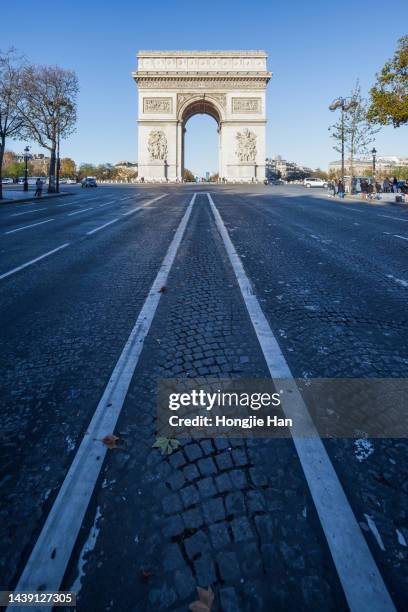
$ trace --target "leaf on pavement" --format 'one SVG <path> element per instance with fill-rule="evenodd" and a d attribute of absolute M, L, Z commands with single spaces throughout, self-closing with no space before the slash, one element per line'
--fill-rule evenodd
<path fill-rule="evenodd" d="M 160 449 L 162 455 L 166 454 L 170 454 L 180 446 L 180 442 L 177 440 L 164 437 L 158 437 L 152 446 L 152 448 L 156 448 Z"/>
<path fill-rule="evenodd" d="M 144 582 L 148 582 L 153 575 L 154 575 L 153 572 L 146 570 L 141 569 L 141 577 Z"/>
<path fill-rule="evenodd" d="M 197 587 L 198 599 L 189 605 L 189 609 L 193 612 L 211 612 L 212 607 L 214 599 L 214 594 L 210 586 L 207 591 L 201 587 Z"/>
<path fill-rule="evenodd" d="M 114 435 L 115 434 L 109 434 L 102 438 L 102 442 L 110 449 L 117 448 L 117 442 L 119 439 L 119 437 Z"/>
<path fill-rule="evenodd" d="M 161 293 L 162 293 L 166 292 L 167 288 L 166 286 L 162 286 L 159 291 Z"/>

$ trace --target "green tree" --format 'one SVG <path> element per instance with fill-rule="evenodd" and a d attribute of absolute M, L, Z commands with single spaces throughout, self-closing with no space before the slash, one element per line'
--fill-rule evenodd
<path fill-rule="evenodd" d="M 193 173 L 189 170 L 188 169 L 184 169 L 183 178 L 184 181 L 187 182 L 195 182 L 195 177 Z"/>
<path fill-rule="evenodd" d="M 408 180 L 408 166 L 401 166 L 394 169 L 393 175 L 397 177 L 398 179 L 403 180 Z"/>
<path fill-rule="evenodd" d="M 20 162 L 12 161 L 7 167 L 7 173 L 8 177 L 13 178 L 15 179 L 24 175 L 25 166 L 24 162 Z"/>
<path fill-rule="evenodd" d="M 370 91 L 371 97 L 371 103 L 368 115 L 369 119 L 374 123 L 385 125 L 391 125 L 398 127 L 408 123 L 408 34 L 399 39 L 397 48 L 392 59 L 385 64 L 380 73 L 376 75 L 377 81 Z"/>
<path fill-rule="evenodd" d="M 76 165 L 74 161 L 70 158 L 62 158 L 60 164 L 60 176 L 63 178 L 73 178 L 76 174 Z"/>
<path fill-rule="evenodd" d="M 78 173 L 79 178 L 81 179 L 87 176 L 96 176 L 96 169 L 95 165 L 87 163 L 85 163 L 80 165 Z"/>

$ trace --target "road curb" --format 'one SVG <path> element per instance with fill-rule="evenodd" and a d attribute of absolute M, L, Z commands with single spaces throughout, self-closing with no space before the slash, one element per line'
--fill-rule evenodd
<path fill-rule="evenodd" d="M 66 192 L 62 193 L 54 194 L 47 194 L 36 199 L 34 195 L 26 198 L 16 199 L 10 199 L 4 198 L 0 200 L 0 205 L 11 204 L 18 204 L 30 201 L 42 201 L 50 199 L 58 198 L 70 195 L 76 195 Z"/>

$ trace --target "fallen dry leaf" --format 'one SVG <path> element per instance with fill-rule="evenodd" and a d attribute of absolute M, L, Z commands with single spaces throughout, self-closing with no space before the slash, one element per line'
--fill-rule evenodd
<path fill-rule="evenodd" d="M 141 570 L 141 577 L 144 582 L 148 582 L 153 575 L 154 575 L 153 572 L 146 570 Z"/>
<path fill-rule="evenodd" d="M 158 437 L 152 446 L 152 448 L 157 448 L 161 450 L 161 454 L 170 454 L 180 446 L 180 442 L 176 439 L 172 439 L 164 437 Z"/>
<path fill-rule="evenodd" d="M 102 442 L 110 449 L 117 448 L 117 444 L 116 444 L 119 439 L 119 437 L 113 434 L 109 434 L 102 438 Z"/>
<path fill-rule="evenodd" d="M 214 599 L 214 594 L 210 586 L 207 591 L 201 587 L 197 587 L 198 599 L 189 605 L 189 609 L 193 612 L 211 612 L 212 606 Z"/>
<path fill-rule="evenodd" d="M 159 291 L 160 293 L 164 293 L 167 289 L 167 288 L 166 286 L 162 286 L 160 290 Z"/>

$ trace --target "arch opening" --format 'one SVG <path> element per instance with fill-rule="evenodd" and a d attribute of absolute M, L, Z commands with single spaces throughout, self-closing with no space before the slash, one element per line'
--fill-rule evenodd
<path fill-rule="evenodd" d="M 190 102 L 184 109 L 181 115 L 182 131 L 183 136 L 182 149 L 182 175 L 184 178 L 185 170 L 190 170 L 194 176 L 201 178 L 206 178 L 215 174 L 219 174 L 221 125 L 222 118 L 220 112 L 212 101 L 202 98 Z M 214 131 L 214 120 L 216 124 L 216 131 Z"/>

